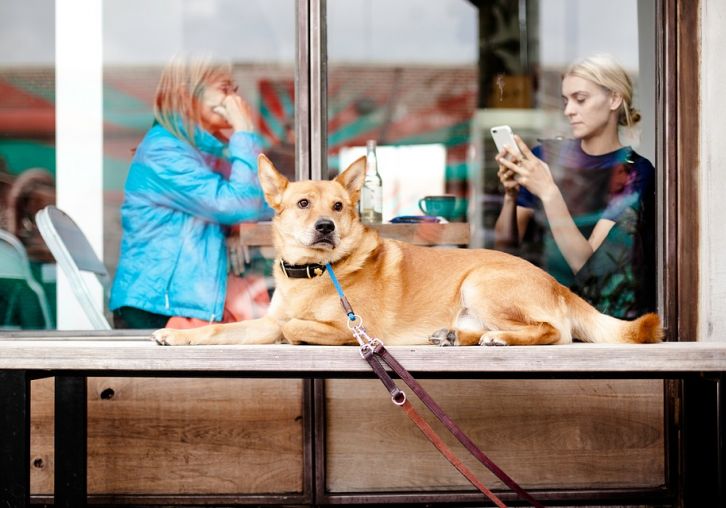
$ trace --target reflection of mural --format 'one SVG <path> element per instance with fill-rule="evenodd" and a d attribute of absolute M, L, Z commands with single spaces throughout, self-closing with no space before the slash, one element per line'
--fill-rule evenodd
<path fill-rule="evenodd" d="M 469 144 L 470 120 L 476 108 L 477 82 L 475 67 L 427 67 L 339 66 L 329 68 L 328 143 L 329 167 L 334 170 L 339 169 L 338 154 L 340 148 L 346 146 L 364 146 L 367 139 L 376 139 L 380 145 L 410 145 L 440 143 L 446 147 L 446 191 L 463 197 L 467 197 L 467 152 Z"/>
<path fill-rule="evenodd" d="M 268 145 L 264 151 L 276 167 L 280 171 L 287 177 L 291 179 L 295 179 L 295 160 L 294 87 L 293 79 L 275 80 L 261 79 L 259 83 L 259 99 L 258 104 L 259 116 L 258 129 Z"/>
<path fill-rule="evenodd" d="M 466 161 L 469 138 L 469 122 L 475 110 L 477 93 L 477 71 L 476 67 L 427 66 L 403 67 L 350 65 L 330 67 L 328 90 L 329 165 L 332 171 L 338 171 L 338 153 L 342 146 L 364 145 L 367 139 L 376 139 L 382 144 L 407 145 L 441 143 L 446 147 L 446 191 L 464 197 L 468 194 Z M 152 122 L 152 103 L 160 69 L 152 67 L 125 67 L 104 69 L 104 159 L 103 163 L 104 209 L 106 240 L 104 248 L 107 265 L 113 272 L 119 234 L 118 211 L 122 198 L 122 191 L 133 149 Z M 6 159 L 9 173 L 17 174 L 30 167 L 44 167 L 55 175 L 54 69 L 28 69 L 0 73 L 0 157 Z M 259 111 L 258 128 L 266 143 L 265 150 L 291 177 L 294 171 L 294 70 L 288 67 L 249 65 L 236 65 L 234 74 L 242 93 Z"/>
<path fill-rule="evenodd" d="M 454 151 L 463 149 L 462 143 L 468 136 L 468 122 L 474 112 L 476 91 L 476 70 L 472 68 L 428 67 L 403 68 L 397 67 L 336 67 L 329 72 L 329 145 L 332 169 L 337 169 L 336 154 L 341 145 L 364 144 L 366 139 L 375 138 L 384 144 L 406 144 L 442 142 Z M 0 154 L 7 160 L 11 173 L 30 166 L 44 166 L 55 172 L 53 145 L 55 136 L 54 77 L 52 69 L 5 72 L 0 76 Z M 104 76 L 104 166 L 106 174 L 117 169 L 124 173 L 133 148 L 152 121 L 151 106 L 159 70 L 154 68 L 106 69 Z M 255 66 L 236 66 L 236 72 L 242 93 L 258 107 L 260 132 L 270 147 L 289 139 L 294 123 L 294 83 L 291 69 L 280 69 L 275 72 Z M 110 177 L 105 179 L 106 191 L 120 191 L 124 178 Z M 39 143 L 46 146 L 42 161 L 27 159 Z M 463 162 L 463 157 L 452 155 L 451 163 Z"/>
<path fill-rule="evenodd" d="M 7 172 L 11 175 L 16 175 L 26 168 L 33 167 L 45 167 L 54 175 L 55 171 L 55 110 L 54 105 L 55 83 L 53 70 L 36 69 L 18 70 L 3 71 L 0 75 L 0 156 L 5 162 Z"/>
<path fill-rule="evenodd" d="M 379 144 L 407 145 L 441 143 L 447 147 L 447 192 L 466 195 L 466 154 L 469 138 L 469 122 L 475 108 L 476 88 L 476 72 L 475 68 L 421 67 L 414 68 L 359 66 L 337 66 L 329 68 L 328 99 L 328 163 L 332 173 L 339 170 L 339 152 L 342 147 L 365 145 L 367 139 L 376 139 Z M 294 84 L 292 79 L 274 81 L 265 79 L 259 81 L 259 129 L 269 144 L 268 150 L 275 164 L 294 159 L 294 147 L 292 140 L 294 121 Z"/>

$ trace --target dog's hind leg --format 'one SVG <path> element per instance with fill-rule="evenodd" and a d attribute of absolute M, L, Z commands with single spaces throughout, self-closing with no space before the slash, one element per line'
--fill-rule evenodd
<path fill-rule="evenodd" d="M 440 346 L 468 346 L 477 345 L 494 346 L 517 345 L 537 345 L 554 344 L 561 341 L 561 334 L 553 325 L 543 322 L 533 324 L 511 323 L 500 323 L 506 325 L 506 329 L 479 331 L 467 329 L 442 329 L 435 332 L 429 338 L 429 343 Z"/>
<path fill-rule="evenodd" d="M 545 322 L 541 322 L 533 324 L 512 324 L 505 329 L 487 331 L 480 336 L 479 344 L 485 346 L 520 345 L 540 345 L 555 344 L 561 341 L 561 334 L 552 324 Z"/>
<path fill-rule="evenodd" d="M 554 323 L 542 318 L 538 319 L 527 316 L 524 310 L 515 306 L 495 301 L 491 299 L 481 299 L 468 307 L 464 307 L 460 310 L 450 328 L 436 331 L 429 339 L 429 343 L 441 346 L 504 345 L 535 345 L 553 344 L 563 342 L 571 342 L 571 336 L 563 333 Z"/>
<path fill-rule="evenodd" d="M 429 337 L 429 343 L 440 346 L 467 346 L 478 345 L 482 334 L 487 330 L 486 325 L 466 308 L 462 308 L 457 315 L 451 327 L 438 330 Z"/>
<path fill-rule="evenodd" d="M 527 292 L 522 291 L 521 281 L 506 273 L 488 270 L 476 272 L 469 275 L 462 285 L 461 292 L 461 309 L 452 327 L 455 332 L 454 345 L 528 345 L 566 343 L 571 342 L 569 321 L 563 315 L 560 295 L 553 287 L 549 279 L 533 279 Z M 488 287 L 497 289 L 489 291 Z"/>

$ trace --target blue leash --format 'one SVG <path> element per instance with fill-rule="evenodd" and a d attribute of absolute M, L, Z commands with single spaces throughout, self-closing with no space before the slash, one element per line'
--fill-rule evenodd
<path fill-rule="evenodd" d="M 338 280 L 334 272 L 330 263 L 326 263 L 326 268 L 340 298 L 341 304 L 348 317 L 350 321 L 355 321 L 357 318 L 350 304 L 345 296 Z"/>

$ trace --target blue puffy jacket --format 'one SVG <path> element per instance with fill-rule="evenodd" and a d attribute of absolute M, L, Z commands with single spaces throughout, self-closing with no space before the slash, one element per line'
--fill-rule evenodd
<path fill-rule="evenodd" d="M 121 209 L 122 237 L 119 261 L 111 293 L 110 310 L 128 306 L 163 315 L 176 315 L 213 321 L 222 319 L 226 290 L 227 254 L 223 226 L 269 218 L 273 214 L 265 203 L 257 177 L 256 158 L 260 149 L 260 138 L 254 133 L 236 132 L 226 145 L 210 134 L 200 129 L 195 132 L 195 148 L 157 124 L 150 129 L 138 147 L 131 163 L 125 186 L 124 202 Z"/>

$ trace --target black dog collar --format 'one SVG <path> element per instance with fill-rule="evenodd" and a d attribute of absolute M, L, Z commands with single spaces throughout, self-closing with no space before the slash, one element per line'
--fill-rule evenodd
<path fill-rule="evenodd" d="M 320 264 L 292 265 L 287 263 L 280 259 L 279 264 L 283 273 L 289 278 L 305 278 L 310 279 L 322 275 L 326 270 L 326 266 Z"/>

